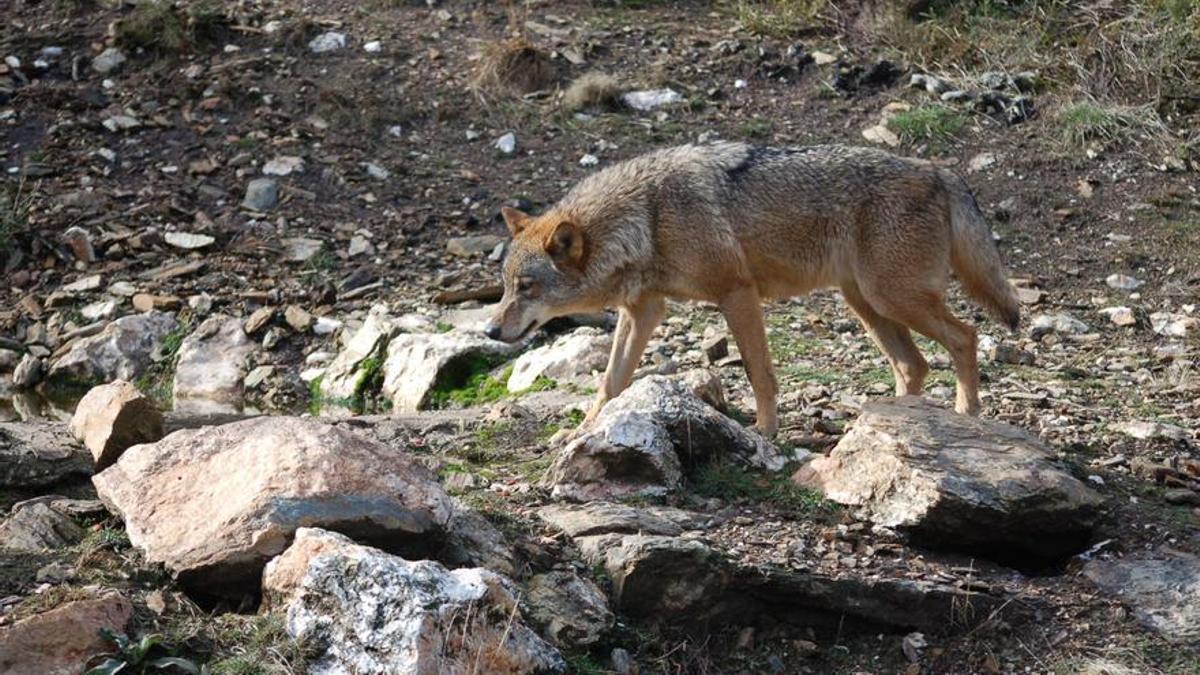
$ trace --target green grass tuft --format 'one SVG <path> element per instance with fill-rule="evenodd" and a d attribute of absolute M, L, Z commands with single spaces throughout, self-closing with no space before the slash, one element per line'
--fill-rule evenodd
<path fill-rule="evenodd" d="M 1058 126 L 1060 139 L 1067 146 L 1081 147 L 1091 142 L 1107 143 L 1120 140 L 1128 135 L 1146 131 L 1160 126 L 1157 115 L 1151 108 L 1143 106 L 1125 106 L 1103 105 L 1093 102 L 1082 102 L 1067 106 L 1060 110 L 1055 119 Z"/>
<path fill-rule="evenodd" d="M 910 110 L 898 112 L 887 123 L 887 127 L 898 135 L 908 145 L 926 144 L 934 151 L 940 150 L 954 142 L 966 125 L 967 119 L 964 114 L 945 106 L 937 104 L 921 105 Z"/>
<path fill-rule="evenodd" d="M 841 508 L 817 492 L 798 486 L 791 481 L 789 472 L 769 473 L 758 473 L 730 463 L 715 463 L 704 467 L 695 475 L 693 489 L 700 496 L 734 502 L 744 501 L 768 504 L 798 514 L 812 515 L 835 512 Z"/>

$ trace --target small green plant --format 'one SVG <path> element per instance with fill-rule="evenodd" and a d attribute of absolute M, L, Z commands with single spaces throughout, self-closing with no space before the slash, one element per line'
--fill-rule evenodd
<path fill-rule="evenodd" d="M 887 127 L 898 135 L 906 144 L 913 145 L 923 143 L 928 144 L 932 150 L 940 150 L 955 141 L 966 125 L 967 119 L 962 113 L 943 105 L 930 104 L 899 112 L 887 121 Z"/>
<path fill-rule="evenodd" d="M 85 675 L 112 675 L 119 673 L 181 672 L 196 675 L 200 675 L 201 669 L 193 662 L 187 659 L 169 655 L 160 655 L 164 652 L 171 653 L 161 634 L 149 634 L 136 641 L 123 634 L 117 634 L 107 629 L 101 629 L 100 634 L 104 639 L 115 644 L 116 651 L 97 655 L 88 660 L 88 664 L 99 660 L 97 665 L 89 667 Z"/>
<path fill-rule="evenodd" d="M 1060 132 L 1060 138 L 1065 145 L 1080 147 L 1092 142 L 1108 143 L 1118 140 L 1124 135 L 1148 130 L 1159 125 L 1156 113 L 1147 106 L 1106 106 L 1091 102 L 1083 102 L 1070 105 L 1062 109 L 1056 117 Z"/>
<path fill-rule="evenodd" d="M 448 372 L 428 394 L 427 403 L 431 408 L 444 408 L 452 404 L 463 407 L 493 402 L 513 395 L 508 391 L 507 384 L 512 374 L 513 366 L 509 365 L 497 375 L 491 374 L 496 364 L 494 359 L 484 356 L 477 356 L 461 362 L 457 367 L 448 368 Z M 553 380 L 540 375 L 531 386 L 517 393 L 522 394 L 530 392 L 543 391 L 555 388 L 558 384 Z"/>
<path fill-rule="evenodd" d="M 775 474 L 759 474 L 730 463 L 713 463 L 704 467 L 695 475 L 693 488 L 696 494 L 705 497 L 722 499 L 728 501 L 746 501 L 770 504 L 782 509 L 800 514 L 834 513 L 839 507 L 826 499 L 819 493 L 794 484 L 786 471 Z"/>
<path fill-rule="evenodd" d="M 37 194 L 36 188 L 31 190 L 27 186 L 26 180 L 23 175 L 14 186 L 6 186 L 5 190 L 0 190 L 0 251 L 5 251 L 13 246 L 13 239 L 17 233 L 28 230 L 30 213 Z"/>
<path fill-rule="evenodd" d="M 771 120 L 763 118 L 753 118 L 739 125 L 739 134 L 745 137 L 757 140 L 764 140 L 769 138 L 774 129 L 774 124 Z"/>
<path fill-rule="evenodd" d="M 185 338 L 190 333 L 191 323 L 185 321 L 177 328 L 163 337 L 160 343 L 159 354 L 160 358 L 145 372 L 134 380 L 134 385 L 144 394 L 153 400 L 161 407 L 168 409 L 172 406 L 173 396 L 173 379 L 179 351 Z"/>
<path fill-rule="evenodd" d="M 446 333 L 452 331 L 454 327 L 453 325 L 442 321 L 437 321 L 435 324 L 435 329 L 437 333 Z"/>

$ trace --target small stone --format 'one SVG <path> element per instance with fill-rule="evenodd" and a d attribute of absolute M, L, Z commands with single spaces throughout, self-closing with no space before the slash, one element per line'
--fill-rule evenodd
<path fill-rule="evenodd" d="M 111 132 L 115 133 L 121 131 L 126 131 L 135 129 L 141 127 L 141 122 L 136 118 L 126 115 L 116 115 L 103 120 L 102 125 Z"/>
<path fill-rule="evenodd" d="M 274 374 L 275 366 L 269 365 L 263 365 L 255 368 L 248 373 L 243 382 L 243 385 L 246 390 L 255 390 L 264 382 Z"/>
<path fill-rule="evenodd" d="M 861 134 L 864 139 L 872 142 L 884 144 L 890 147 L 899 147 L 900 143 L 900 138 L 883 124 L 878 124 L 862 131 Z"/>
<path fill-rule="evenodd" d="M 91 263 L 96 261 L 96 257 L 91 238 L 87 231 L 77 226 L 73 226 L 65 231 L 62 236 L 63 240 L 71 249 L 72 253 L 76 260 L 85 263 Z"/>
<path fill-rule="evenodd" d="M 117 312 L 117 302 L 114 300 L 103 300 L 86 305 L 79 310 L 81 315 L 90 322 L 113 318 Z"/>
<path fill-rule="evenodd" d="M 83 277 L 69 284 L 65 285 L 61 288 L 62 292 L 73 294 L 89 292 L 99 289 L 102 285 L 102 277 L 98 274 Z"/>
<path fill-rule="evenodd" d="M 1035 340 L 1051 333 L 1074 335 L 1082 334 L 1088 332 L 1088 325 L 1064 313 L 1053 315 L 1040 315 L 1034 318 L 1031 324 L 1031 335 Z"/>
<path fill-rule="evenodd" d="M 13 371 L 12 378 L 13 386 L 19 390 L 32 388 L 42 381 L 44 373 L 44 360 L 30 353 L 26 353 Z"/>
<path fill-rule="evenodd" d="M 579 164 L 584 167 L 593 167 L 599 164 L 599 158 L 594 155 L 589 153 L 582 156 L 579 161 Z"/>
<path fill-rule="evenodd" d="M 318 35 L 309 42 L 309 47 L 310 51 L 316 54 L 331 52 L 344 48 L 347 42 L 347 38 L 345 34 L 331 31 Z"/>
<path fill-rule="evenodd" d="M 1136 325 L 1137 321 L 1135 314 L 1129 307 L 1121 306 L 1110 307 L 1100 310 L 1100 313 L 1108 318 L 1111 323 L 1118 326 L 1124 327 Z"/>
<path fill-rule="evenodd" d="M 191 296 L 187 299 L 187 303 L 190 308 L 199 315 L 203 316 L 209 314 L 213 308 L 213 299 L 208 293 L 201 293 L 196 295 Z"/>
<path fill-rule="evenodd" d="M 188 233 L 186 232 L 167 232 L 163 238 L 166 243 L 177 248 L 188 250 L 194 250 L 204 248 L 211 245 L 215 242 L 215 238 L 209 235 Z"/>
<path fill-rule="evenodd" d="M 246 321 L 244 325 L 244 330 L 247 335 L 253 335 L 261 330 L 275 316 L 276 308 L 269 306 L 264 306 L 254 311 Z"/>
<path fill-rule="evenodd" d="M 242 206 L 248 209 L 258 211 L 268 211 L 273 209 L 277 206 L 279 197 L 279 187 L 277 182 L 268 178 L 257 178 L 248 183 Z"/>
<path fill-rule="evenodd" d="M 446 249 L 449 254 L 460 257 L 473 257 L 487 254 L 493 251 L 496 246 L 504 243 L 504 238 L 494 235 L 475 235 L 477 236 L 457 237 L 447 240 Z"/>
<path fill-rule="evenodd" d="M 1035 364 L 1035 355 L 1014 345 L 1005 343 L 996 343 L 989 348 L 988 353 L 988 357 L 992 362 L 1028 366 Z"/>
<path fill-rule="evenodd" d="M 306 262 L 318 254 L 324 248 L 324 244 L 321 240 L 303 237 L 295 237 L 282 240 L 286 250 L 285 257 L 290 262 Z"/>
<path fill-rule="evenodd" d="M 263 174 L 269 176 L 285 176 L 303 171 L 305 164 L 303 158 L 296 156 L 277 156 L 264 164 L 262 170 Z"/>
<path fill-rule="evenodd" d="M 996 155 L 991 152 L 984 152 L 974 156 L 968 163 L 968 173 L 974 173 L 988 169 L 995 165 L 997 161 Z"/>
<path fill-rule="evenodd" d="M 504 154 L 511 154 L 515 152 L 517 142 L 515 134 L 512 132 L 507 132 L 495 141 L 494 147 Z"/>
<path fill-rule="evenodd" d="M 343 322 L 329 317 L 322 316 L 318 318 L 313 326 L 313 332 L 318 335 L 326 335 L 334 333 L 343 326 Z"/>
<path fill-rule="evenodd" d="M 137 291 L 135 286 L 131 283 L 127 281 L 118 281 L 109 285 L 107 292 L 112 295 L 124 297 L 132 297 Z"/>
<path fill-rule="evenodd" d="M 375 248 L 368 238 L 361 235 L 354 235 L 351 240 L 347 252 L 347 256 L 353 258 L 362 255 L 373 255 L 375 252 Z"/>
<path fill-rule="evenodd" d="M 1188 439 L 1188 431 L 1177 426 L 1155 421 L 1142 421 L 1136 420 L 1113 425 L 1114 430 L 1135 439 L 1144 440 L 1164 439 L 1175 441 Z"/>
<path fill-rule="evenodd" d="M 379 165 L 371 162 L 365 162 L 362 165 L 368 176 L 377 180 L 388 180 L 391 176 L 390 172 L 386 169 Z"/>
<path fill-rule="evenodd" d="M 826 52 L 818 50 L 811 52 L 814 64 L 820 66 L 834 63 L 838 60 L 836 56 Z"/>
<path fill-rule="evenodd" d="M 662 89 L 633 91 L 622 94 L 622 101 L 629 107 L 641 111 L 649 111 L 661 107 L 683 101 L 682 95 L 672 89 L 664 88 Z"/>
<path fill-rule="evenodd" d="M 132 303 L 135 309 L 140 312 L 147 312 L 155 310 L 166 311 L 173 311 L 179 309 L 182 305 L 182 300 L 176 296 L 150 294 L 148 293 L 137 293 L 132 298 Z"/>
<path fill-rule="evenodd" d="M 382 49 L 382 42 L 375 40 L 377 41 L 372 41 L 366 42 L 363 46 L 364 51 L 371 53 L 379 53 Z"/>
<path fill-rule="evenodd" d="M 310 313 L 295 305 L 289 305 L 285 310 L 284 315 L 285 321 L 295 330 L 302 333 L 307 332 L 312 326 L 314 322 L 314 318 Z"/>
<path fill-rule="evenodd" d="M 117 70 L 126 62 L 127 58 L 119 48 L 111 47 L 106 49 L 93 59 L 91 65 L 94 70 L 101 74 L 108 74 Z"/>
<path fill-rule="evenodd" d="M 1106 278 L 1106 283 L 1109 287 L 1117 290 L 1132 291 L 1137 289 L 1143 285 L 1143 282 L 1133 277 L 1122 274 L 1112 274 Z"/>

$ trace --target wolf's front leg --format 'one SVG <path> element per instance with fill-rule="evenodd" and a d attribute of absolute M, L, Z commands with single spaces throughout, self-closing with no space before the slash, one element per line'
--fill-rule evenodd
<path fill-rule="evenodd" d="M 572 437 L 587 431 L 608 401 L 619 395 L 628 385 L 655 328 L 659 325 L 665 312 L 665 302 L 661 296 L 644 296 L 631 305 L 620 309 L 608 365 L 602 379 L 598 394 L 582 423 L 576 429 Z"/>
<path fill-rule="evenodd" d="M 728 293 L 718 304 L 735 339 L 755 396 L 756 406 L 756 427 L 765 437 L 772 438 L 778 430 L 776 394 L 777 386 L 766 337 L 761 300 L 754 286 L 745 286 Z"/>

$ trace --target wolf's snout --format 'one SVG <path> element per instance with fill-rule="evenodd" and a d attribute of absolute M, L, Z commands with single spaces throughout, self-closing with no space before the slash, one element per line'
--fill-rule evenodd
<path fill-rule="evenodd" d="M 483 332 L 486 337 L 492 340 L 499 340 L 501 333 L 501 327 L 495 323 L 489 323 L 484 327 Z"/>

